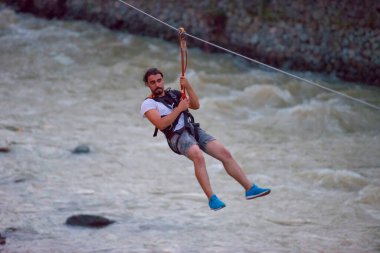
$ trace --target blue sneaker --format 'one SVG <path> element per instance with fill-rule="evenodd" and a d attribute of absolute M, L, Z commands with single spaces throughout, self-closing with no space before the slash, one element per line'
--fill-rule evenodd
<path fill-rule="evenodd" d="M 267 188 L 261 188 L 254 184 L 245 194 L 247 200 L 252 199 L 259 197 L 261 197 L 267 195 L 271 192 L 271 190 Z"/>
<path fill-rule="evenodd" d="M 226 206 L 214 193 L 214 196 L 213 194 L 209 200 L 209 206 L 212 210 L 216 211 L 221 209 L 225 207 Z"/>

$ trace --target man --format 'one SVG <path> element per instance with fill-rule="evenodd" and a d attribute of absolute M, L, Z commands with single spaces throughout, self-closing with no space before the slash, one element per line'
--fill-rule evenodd
<path fill-rule="evenodd" d="M 261 188 L 250 182 L 240 167 L 230 153 L 223 144 L 207 133 L 196 124 L 188 110 L 189 108 L 196 110 L 200 108 L 199 100 L 197 95 L 188 81 L 185 77 L 180 77 L 180 84 L 187 92 L 188 98 L 181 99 L 181 92 L 176 90 L 164 89 L 164 76 L 162 72 L 156 68 L 152 68 L 147 70 L 143 78 L 144 83 L 151 90 L 151 95 L 141 104 L 141 115 L 149 120 L 156 128 L 156 135 L 158 129 L 164 133 L 171 149 L 175 152 L 185 156 L 193 162 L 195 171 L 195 175 L 201 187 L 208 198 L 209 202 L 209 207 L 213 210 L 218 210 L 226 206 L 214 193 L 212 189 L 206 168 L 205 159 L 202 151 L 215 158 L 221 161 L 227 173 L 244 187 L 246 199 L 252 199 L 270 194 L 270 189 Z"/>

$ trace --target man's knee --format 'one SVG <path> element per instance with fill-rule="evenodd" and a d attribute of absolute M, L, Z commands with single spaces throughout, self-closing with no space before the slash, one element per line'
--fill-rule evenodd
<path fill-rule="evenodd" d="M 189 149 L 187 153 L 188 158 L 192 160 L 194 162 L 204 162 L 204 156 L 202 151 L 199 147 L 198 145 L 192 145 Z"/>

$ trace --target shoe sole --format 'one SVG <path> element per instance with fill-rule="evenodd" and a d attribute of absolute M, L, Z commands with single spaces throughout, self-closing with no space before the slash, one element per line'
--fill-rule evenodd
<path fill-rule="evenodd" d="M 223 207 L 212 209 L 210 210 L 217 211 L 223 209 L 225 206 L 221 206 Z"/>
<path fill-rule="evenodd" d="M 246 197 L 247 200 L 256 199 L 254 198 L 262 197 L 267 195 L 272 191 L 270 190 L 265 192 L 264 192 L 257 195 L 253 195 L 253 196 Z"/>

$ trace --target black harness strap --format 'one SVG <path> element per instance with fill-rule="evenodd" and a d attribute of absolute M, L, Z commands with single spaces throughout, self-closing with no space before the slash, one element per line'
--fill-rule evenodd
<path fill-rule="evenodd" d="M 158 128 L 156 127 L 154 131 L 153 137 L 156 137 L 158 132 Z"/>

